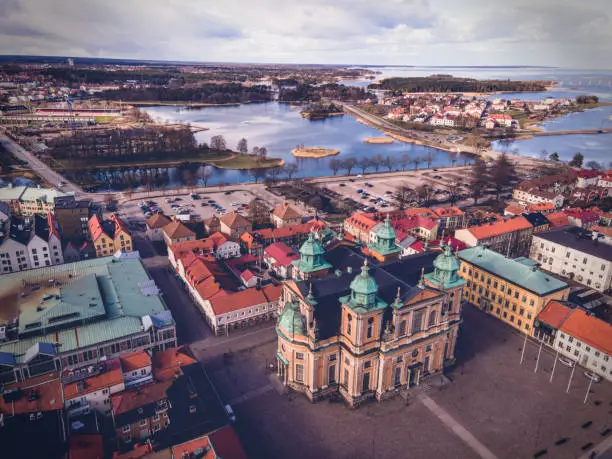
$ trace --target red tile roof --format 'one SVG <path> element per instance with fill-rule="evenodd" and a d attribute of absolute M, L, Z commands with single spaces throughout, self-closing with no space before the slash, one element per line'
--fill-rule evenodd
<path fill-rule="evenodd" d="M 246 459 L 247 457 L 234 430 L 231 426 L 227 426 L 208 435 L 218 457 L 225 459 Z"/>
<path fill-rule="evenodd" d="M 478 226 L 467 228 L 467 229 L 476 239 L 480 240 L 516 231 L 528 229 L 532 228 L 532 225 L 522 215 L 508 220 L 503 220 Z"/>
<path fill-rule="evenodd" d="M 251 222 L 235 211 L 234 211 L 224 215 L 220 218 L 220 222 L 221 222 L 227 226 L 232 229 L 244 227 L 251 226 Z"/>
<path fill-rule="evenodd" d="M 45 411 L 63 410 L 62 387 L 58 373 L 51 373 L 41 376 L 27 379 L 17 383 L 9 384 L 4 387 L 5 392 L 14 389 L 20 389 L 22 392 L 20 399 L 9 403 L 5 402 L 4 397 L 0 397 L 0 413 L 13 414 L 22 414 Z"/>
<path fill-rule="evenodd" d="M 111 405 L 115 416 L 149 404 L 167 398 L 166 392 L 173 382 L 173 380 L 158 382 L 139 387 L 135 389 L 125 391 L 111 396 Z"/>
<path fill-rule="evenodd" d="M 565 226 L 569 225 L 569 220 L 567 215 L 562 211 L 558 211 L 560 212 L 555 212 L 545 215 L 546 219 L 550 222 L 552 228 L 558 227 Z"/>
<path fill-rule="evenodd" d="M 612 355 L 612 325 L 592 315 L 588 314 L 583 310 L 576 308 L 565 321 L 561 326 L 560 330 L 599 350 L 604 352 L 609 355 Z"/>
<path fill-rule="evenodd" d="M 161 228 L 171 223 L 171 220 L 167 217 L 160 213 L 155 213 L 145 221 L 148 227 L 152 229 Z"/>
<path fill-rule="evenodd" d="M 121 363 L 122 368 L 124 373 L 137 370 L 151 366 L 151 359 L 149 355 L 144 351 L 138 351 L 123 355 L 119 358 Z"/>
<path fill-rule="evenodd" d="M 181 372 L 180 367 L 187 366 L 198 362 L 197 360 L 190 356 L 187 352 L 184 347 L 174 347 L 161 351 L 156 351 L 153 355 L 153 370 L 154 376 L 157 381 L 163 381 L 173 379 L 176 373 Z"/>
<path fill-rule="evenodd" d="M 432 209 L 433 213 L 438 217 L 461 216 L 465 215 L 465 212 L 464 212 L 460 209 L 457 207 L 451 206 L 449 207 L 441 207 Z"/>
<path fill-rule="evenodd" d="M 96 241 L 100 237 L 104 231 L 103 231 L 101 222 L 96 213 L 89 219 L 88 224 L 89 230 L 91 237 L 92 241 Z"/>
<path fill-rule="evenodd" d="M 245 282 L 247 282 L 256 276 L 248 269 L 246 269 L 242 272 L 241 277 Z"/>
<path fill-rule="evenodd" d="M 273 215 L 283 220 L 293 219 L 300 218 L 300 214 L 287 203 L 283 202 L 274 208 Z"/>
<path fill-rule="evenodd" d="M 190 237 L 195 238 L 195 233 L 184 225 L 179 221 L 175 220 L 162 228 L 162 231 L 171 239 L 177 239 L 181 238 Z"/>
<path fill-rule="evenodd" d="M 264 257 L 269 257 L 273 258 L 276 262 L 275 264 L 282 266 L 287 266 L 291 264 L 291 262 L 300 258 L 300 256 L 295 252 L 290 247 L 285 244 L 281 242 L 275 242 L 265 248 L 264 253 Z"/>
<path fill-rule="evenodd" d="M 538 314 L 537 319 L 542 322 L 556 329 L 559 329 L 563 323 L 572 312 L 572 308 L 564 305 L 556 301 L 550 301 L 540 313 Z"/>
<path fill-rule="evenodd" d="M 261 289 L 250 288 L 239 292 L 210 299 L 210 304 L 214 314 L 219 315 L 261 304 L 269 302 Z"/>
<path fill-rule="evenodd" d="M 105 388 L 109 388 L 116 385 L 122 384 L 124 380 L 122 369 L 118 359 L 114 359 L 106 362 L 106 368 L 104 372 L 97 375 L 78 382 L 68 384 L 64 386 L 64 398 L 68 400 L 101 390 Z"/>

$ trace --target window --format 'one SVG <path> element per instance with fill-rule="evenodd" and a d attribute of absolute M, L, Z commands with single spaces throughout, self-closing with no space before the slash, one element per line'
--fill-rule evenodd
<path fill-rule="evenodd" d="M 160 418 L 159 414 L 155 414 L 153 417 L 153 421 L 157 422 L 158 420 L 159 422 Z"/>
<path fill-rule="evenodd" d="M 574 353 L 575 356 L 579 356 L 579 350 L 575 350 Z"/>
<path fill-rule="evenodd" d="M 600 356 L 600 352 L 598 351 L 596 351 L 595 354 L 596 357 L 599 357 Z"/>
<path fill-rule="evenodd" d="M 296 353 L 296 360 L 302 360 L 304 359 L 304 355 L 305 354 L 297 352 L 299 353 Z"/>
<path fill-rule="evenodd" d="M 296 381 L 301 382 L 305 381 L 304 380 L 304 368 L 302 364 L 297 364 L 296 367 L 296 378 L 295 376 Z"/>
<path fill-rule="evenodd" d="M 399 336 L 404 336 L 406 333 L 406 329 L 407 323 L 405 320 L 400 323 L 399 332 Z"/>
<path fill-rule="evenodd" d="M 332 362 L 337 360 L 337 355 L 335 354 L 333 354 L 329 356 L 329 361 Z"/>
<path fill-rule="evenodd" d="M 130 427 L 131 427 L 130 425 L 126 425 L 122 427 L 122 431 L 123 433 L 127 433 L 130 432 Z"/>
<path fill-rule="evenodd" d="M 572 347 L 568 345 L 566 347 L 566 351 L 569 352 L 573 351 L 572 350 Z"/>
<path fill-rule="evenodd" d="M 142 419 L 139 424 L 141 427 L 144 426 L 148 425 L 147 424 L 147 419 Z"/>
<path fill-rule="evenodd" d="M 429 316 L 428 325 L 430 327 L 434 326 L 436 322 L 436 310 L 432 310 L 434 311 L 431 311 Z"/>
<path fill-rule="evenodd" d="M 427 345 L 425 351 L 427 352 L 431 352 L 432 348 L 432 346 L 431 345 Z"/>
<path fill-rule="evenodd" d="M 570 336 L 568 339 L 568 340 L 571 344 L 574 340 L 574 338 Z"/>
<path fill-rule="evenodd" d="M 371 361 L 368 361 L 364 362 L 364 369 L 369 369 L 371 366 Z"/>
<path fill-rule="evenodd" d="M 347 334 L 350 335 L 352 334 L 352 316 L 349 314 L 347 318 L 348 322 L 347 323 Z"/>
<path fill-rule="evenodd" d="M 371 338 L 372 338 L 373 332 L 373 327 L 374 317 L 373 319 L 372 317 L 368 319 L 367 331 L 366 335 L 368 339 Z"/>
<path fill-rule="evenodd" d="M 154 432 L 159 432 L 161 430 L 161 426 L 158 424 L 154 426 Z"/>
<path fill-rule="evenodd" d="M 416 311 L 413 313 L 412 332 L 412 333 L 416 333 L 421 331 L 422 327 L 423 317 L 423 311 Z"/>

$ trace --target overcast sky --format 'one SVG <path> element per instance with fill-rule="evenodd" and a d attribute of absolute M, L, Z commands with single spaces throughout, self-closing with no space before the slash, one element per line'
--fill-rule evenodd
<path fill-rule="evenodd" d="M 608 0 L 425 0 L 0 0 L 0 53 L 207 61 L 422 65 L 544 65 L 581 68 L 612 68 L 612 2 Z"/>

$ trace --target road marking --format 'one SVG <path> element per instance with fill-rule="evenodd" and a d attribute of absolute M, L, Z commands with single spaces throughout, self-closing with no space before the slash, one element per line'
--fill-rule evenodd
<path fill-rule="evenodd" d="M 233 405 L 237 405 L 241 403 L 245 402 L 250 399 L 260 396 L 274 389 L 274 387 L 270 384 L 246 393 L 229 401 L 228 404 Z"/>
<path fill-rule="evenodd" d="M 612 448 L 612 436 L 608 437 L 608 438 L 592 448 L 590 452 L 586 453 L 579 457 L 579 459 L 589 459 L 592 457 L 599 457 L 605 452 Z M 593 456 L 591 456 L 593 452 L 597 453 Z"/>
<path fill-rule="evenodd" d="M 462 440 L 475 452 L 483 459 L 498 459 L 487 447 L 480 442 L 465 428 L 453 418 L 431 398 L 424 394 L 421 398 L 423 404 L 437 417 L 457 436 Z"/>

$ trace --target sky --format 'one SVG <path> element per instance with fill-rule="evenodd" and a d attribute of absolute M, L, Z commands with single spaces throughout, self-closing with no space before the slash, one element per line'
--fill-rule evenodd
<path fill-rule="evenodd" d="M 570 1 L 564 0 L 207 0 L 0 0 L 0 54 L 15 54 L 201 61 L 395 65 L 534 65 L 597 69 L 612 69 L 612 10 L 609 0 Z"/>

